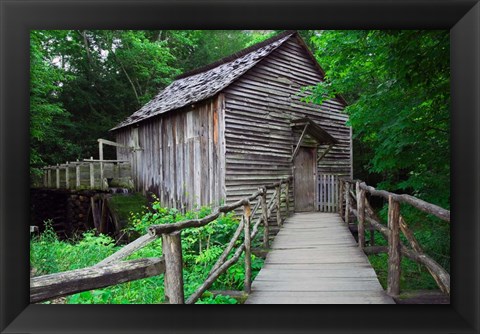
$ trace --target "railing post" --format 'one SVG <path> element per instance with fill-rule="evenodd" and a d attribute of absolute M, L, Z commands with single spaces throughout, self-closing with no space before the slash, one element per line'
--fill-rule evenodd
<path fill-rule="evenodd" d="M 91 161 L 89 166 L 90 168 L 90 188 L 93 189 L 94 187 L 94 170 L 93 157 L 91 157 Z"/>
<path fill-rule="evenodd" d="M 50 188 L 52 187 L 52 171 L 50 167 L 47 170 L 47 187 Z"/>
<path fill-rule="evenodd" d="M 248 293 L 251 291 L 251 240 L 250 229 L 251 209 L 250 204 L 248 201 L 244 206 L 244 228 L 245 250 L 245 272 L 244 291 Z"/>
<path fill-rule="evenodd" d="M 262 214 L 264 227 L 263 244 L 264 248 L 269 248 L 269 235 L 268 214 L 267 201 L 266 199 L 267 191 L 265 187 L 263 189 L 264 191 L 261 197 Z"/>
<path fill-rule="evenodd" d="M 68 161 L 66 162 L 65 175 L 66 185 L 66 189 L 69 189 L 70 188 L 69 183 L 69 172 Z"/>
<path fill-rule="evenodd" d="M 388 268 L 387 293 L 391 296 L 398 296 L 400 292 L 400 272 L 401 254 L 399 233 L 400 229 L 399 227 L 400 207 L 399 203 L 390 195 L 389 197 L 388 218 L 388 226 L 389 230 L 388 241 Z"/>
<path fill-rule="evenodd" d="M 48 173 L 46 169 L 43 169 L 43 183 L 45 188 L 49 187 L 48 186 Z"/>
<path fill-rule="evenodd" d="M 340 217 L 344 217 L 343 205 L 344 199 L 344 181 L 340 179 L 339 180 L 339 184 L 340 182 L 339 189 L 339 196 L 338 200 L 339 210 Z"/>
<path fill-rule="evenodd" d="M 345 207 L 344 220 L 346 224 L 349 224 L 349 214 L 350 196 L 350 184 L 347 180 L 345 183 Z"/>
<path fill-rule="evenodd" d="M 165 289 L 165 300 L 171 304 L 184 304 L 183 277 L 183 264 L 182 257 L 181 236 L 181 232 L 174 232 L 170 234 L 162 234 L 162 248 L 165 261 L 165 274 L 164 279 Z"/>
<path fill-rule="evenodd" d="M 103 159 L 104 161 L 103 152 L 103 142 L 101 141 L 99 141 L 99 151 L 100 169 L 100 187 L 102 190 L 105 189 L 103 180 L 104 178 L 104 170 Z"/>
<path fill-rule="evenodd" d="M 360 188 L 360 183 L 358 180 L 356 183 L 356 191 L 357 207 L 358 229 L 358 245 L 362 250 L 365 246 L 365 190 Z"/>
<path fill-rule="evenodd" d="M 57 164 L 56 171 L 56 187 L 57 189 L 60 188 L 60 175 L 59 164 Z"/>
<path fill-rule="evenodd" d="M 286 216 L 288 217 L 290 213 L 289 204 L 289 187 L 290 183 L 289 179 L 286 183 L 285 193 L 286 195 L 285 199 L 286 209 Z"/>
<path fill-rule="evenodd" d="M 75 168 L 76 174 L 76 188 L 80 188 L 81 183 L 80 180 L 80 166 L 79 161 L 77 158 L 77 163 Z"/>
<path fill-rule="evenodd" d="M 276 215 L 277 223 L 278 227 L 282 227 L 281 211 L 281 183 L 280 185 L 276 187 L 276 191 L 278 198 L 277 196 L 276 203 L 276 207 L 277 211 Z"/>

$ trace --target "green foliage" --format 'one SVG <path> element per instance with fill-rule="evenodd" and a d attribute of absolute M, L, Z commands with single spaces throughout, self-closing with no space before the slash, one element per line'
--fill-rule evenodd
<path fill-rule="evenodd" d="M 439 289 L 435 281 L 427 270 L 422 266 L 407 258 L 402 258 L 401 264 L 400 285 L 400 289 L 404 291 L 415 290 L 432 290 Z M 384 254 L 372 255 L 368 257 L 370 262 L 374 268 L 378 278 L 383 288 L 387 289 L 388 263 L 388 254 L 382 253 Z"/>
<path fill-rule="evenodd" d="M 410 193 L 423 199 L 449 208 L 450 149 L 449 142 L 450 126 L 449 103 L 449 34 L 447 30 L 435 31 L 405 31 L 372 30 L 370 31 L 323 31 L 315 35 L 312 40 L 316 48 L 315 53 L 326 72 L 326 81 L 313 89 L 312 101 L 321 102 L 341 93 L 349 103 L 347 110 L 355 137 L 360 140 L 356 142 L 366 148 L 359 150 L 368 157 L 359 159 L 366 164 L 358 168 L 381 176 L 382 182 L 377 186 L 393 191 L 397 190 Z M 359 176 L 366 176 L 361 171 Z"/>
<path fill-rule="evenodd" d="M 31 86 L 30 95 L 31 135 L 32 139 L 30 156 L 32 176 L 39 174 L 39 167 L 92 156 L 97 157 L 98 148 L 96 140 L 100 138 L 113 139 L 108 130 L 144 105 L 160 90 L 170 83 L 179 74 L 207 64 L 241 49 L 257 35 L 249 31 L 220 30 L 90 30 L 41 30 L 31 32 Z M 107 146 L 104 153 L 106 159 L 116 159 L 115 150 Z"/>
<path fill-rule="evenodd" d="M 78 240 L 60 241 L 57 236 L 51 224 L 51 220 L 45 223 L 45 231 L 38 236 L 33 237 L 30 244 L 30 258 L 31 266 L 36 269 L 36 274 L 40 275 L 70 270 L 78 269 L 94 265 L 115 252 L 118 248 L 114 246 L 114 240 L 110 237 L 102 234 L 96 235 L 94 231 L 89 231 L 84 233 L 82 239 Z"/>
<path fill-rule="evenodd" d="M 32 239 L 30 253 L 32 266 L 39 275 L 81 268 L 94 265 L 120 248 L 115 246 L 113 239 L 104 235 L 96 235 L 92 232 L 86 232 L 80 240 L 67 242 L 58 240 L 51 226 L 47 222 L 47 228 L 41 235 Z M 182 251 L 184 266 L 184 287 L 186 296 L 192 294 L 203 282 L 234 233 L 239 223 L 233 212 L 220 217 L 204 227 L 186 229 L 182 231 Z M 163 275 L 126 283 L 102 289 L 84 292 L 67 297 L 67 303 L 78 304 L 119 304 L 132 303 L 152 304 L 164 302 L 163 287 Z M 153 224 L 168 224 L 195 218 L 202 218 L 211 213 L 211 207 L 203 207 L 195 211 L 182 213 L 175 209 L 163 208 L 158 201 L 154 201 L 149 208 L 144 207 L 143 212 L 131 214 L 130 223 L 126 230 L 133 235 L 144 235 L 147 227 Z M 245 274 L 244 269 L 244 256 L 217 279 L 211 290 L 234 290 L 243 288 Z M 133 259 L 151 257 L 158 257 L 162 255 L 161 239 L 158 239 L 131 255 L 126 259 Z M 208 292 L 197 303 L 202 304 L 231 304 L 238 303 L 235 299 L 223 296 L 214 296 Z M 253 278 L 264 264 L 262 259 L 252 256 L 252 264 Z M 243 242 L 241 236 L 237 242 L 237 246 Z"/>
<path fill-rule="evenodd" d="M 134 193 L 132 194 L 113 194 L 109 203 L 114 211 L 118 214 L 119 218 L 123 220 L 128 220 L 131 213 L 139 213 L 146 204 L 147 206 L 147 199 L 142 194 L 138 193 Z"/>

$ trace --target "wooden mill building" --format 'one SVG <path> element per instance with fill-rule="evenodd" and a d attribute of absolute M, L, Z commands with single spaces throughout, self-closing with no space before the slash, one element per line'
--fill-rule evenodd
<path fill-rule="evenodd" d="M 335 198 L 336 176 L 352 176 L 351 129 L 346 125 L 347 115 L 343 113 L 346 104 L 340 97 L 324 102 L 321 106 L 303 102 L 302 88 L 314 85 L 323 80 L 325 74 L 300 36 L 295 31 L 287 31 L 202 68 L 183 74 L 140 109 L 112 129 L 117 142 L 135 149 L 117 148 L 117 159 L 130 160 L 136 191 L 154 192 L 165 206 L 189 209 L 197 205 L 230 203 L 256 191 L 259 187 L 287 176 L 293 176 L 294 207 L 296 211 L 329 210 L 324 205 L 327 198 Z"/>

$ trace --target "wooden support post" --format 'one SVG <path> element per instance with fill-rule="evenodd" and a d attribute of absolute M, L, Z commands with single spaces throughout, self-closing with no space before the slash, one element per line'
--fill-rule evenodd
<path fill-rule="evenodd" d="M 59 166 L 57 163 L 56 172 L 56 187 L 57 189 L 60 188 L 60 171 Z"/>
<path fill-rule="evenodd" d="M 278 227 L 282 227 L 281 210 L 281 183 L 280 185 L 276 187 L 277 198 L 276 201 L 276 210 L 277 210 L 276 214 L 276 218 Z"/>
<path fill-rule="evenodd" d="M 90 188 L 93 189 L 94 187 L 94 170 L 93 157 L 91 157 L 91 161 L 89 165 L 90 169 Z"/>
<path fill-rule="evenodd" d="M 75 168 L 76 174 L 76 188 L 80 188 L 81 183 L 80 180 L 80 164 L 78 164 L 78 160 L 77 158 L 77 163 Z"/>
<path fill-rule="evenodd" d="M 174 232 L 174 233 L 162 235 L 162 246 L 165 262 L 165 275 L 164 279 L 165 285 L 165 299 L 171 304 L 184 304 L 183 275 L 183 263 L 182 259 L 181 236 L 181 232 Z"/>
<path fill-rule="evenodd" d="M 288 217 L 290 213 L 289 202 L 289 195 L 290 189 L 289 191 L 290 181 L 287 181 L 286 183 L 285 192 L 286 196 L 285 199 L 286 209 L 286 213 L 287 217 Z"/>
<path fill-rule="evenodd" d="M 339 211 L 340 217 L 344 217 L 343 205 L 344 199 L 344 181 L 342 180 L 340 180 L 340 184 L 339 197 L 338 201 L 339 203 Z"/>
<path fill-rule="evenodd" d="M 245 272 L 244 291 L 248 293 L 251 291 L 251 238 L 250 231 L 251 209 L 249 201 L 248 203 L 244 205 L 244 235 L 245 243 L 244 241 L 245 247 Z"/>
<path fill-rule="evenodd" d="M 399 235 L 400 229 L 399 223 L 400 211 L 400 206 L 398 202 L 394 200 L 392 196 L 389 196 L 388 221 L 389 234 L 388 241 L 388 268 L 387 293 L 391 296 L 398 296 L 400 292 L 400 274 L 401 252 L 401 247 Z"/>
<path fill-rule="evenodd" d="M 349 215 L 350 207 L 349 209 L 350 203 L 350 184 L 349 182 L 345 182 L 345 212 L 344 219 L 345 223 L 349 224 Z"/>
<path fill-rule="evenodd" d="M 361 189 L 360 186 L 360 182 L 356 181 L 356 191 L 357 207 L 358 229 L 358 245 L 362 250 L 365 246 L 365 190 Z"/>
<path fill-rule="evenodd" d="M 264 248 L 269 248 L 269 233 L 268 216 L 268 212 L 266 196 L 266 188 L 264 188 L 264 192 L 261 197 L 261 201 L 262 213 L 264 227 L 263 244 Z"/>
<path fill-rule="evenodd" d="M 47 172 L 47 183 L 48 183 L 47 187 L 52 187 L 52 176 L 51 169 L 48 169 Z"/>
<path fill-rule="evenodd" d="M 103 141 L 98 141 L 99 145 L 99 151 L 100 169 L 100 188 L 103 189 L 104 189 L 104 181 L 103 183 L 104 176 L 104 172 L 103 159 L 104 161 L 103 152 Z"/>
<path fill-rule="evenodd" d="M 68 161 L 66 162 L 65 175 L 66 185 L 66 189 L 69 189 L 70 188 L 69 181 L 69 172 Z"/>

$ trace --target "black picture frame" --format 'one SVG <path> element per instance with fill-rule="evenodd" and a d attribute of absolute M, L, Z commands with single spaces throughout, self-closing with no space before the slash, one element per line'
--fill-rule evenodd
<path fill-rule="evenodd" d="M 263 333 L 342 332 L 395 333 L 400 332 L 445 333 L 479 333 L 479 310 L 479 236 L 480 103 L 480 3 L 471 0 L 391 1 L 318 1 L 308 0 L 296 1 L 266 0 L 254 1 L 150 1 L 119 0 L 81 1 L 22 1 L 0 0 L 1 43 L 0 186 L 0 239 L 0 276 L 0 330 L 4 333 L 118 333 L 183 332 L 206 333 L 242 332 Z M 271 306 L 253 305 L 236 307 L 209 306 L 129 305 L 29 305 L 29 179 L 28 174 L 29 132 L 29 30 L 34 29 L 79 29 L 83 28 L 116 29 L 247 29 L 374 29 L 451 29 L 452 155 L 452 269 L 452 293 L 450 305 L 406 305 L 386 306 L 324 305 L 310 306 L 277 305 Z"/>

